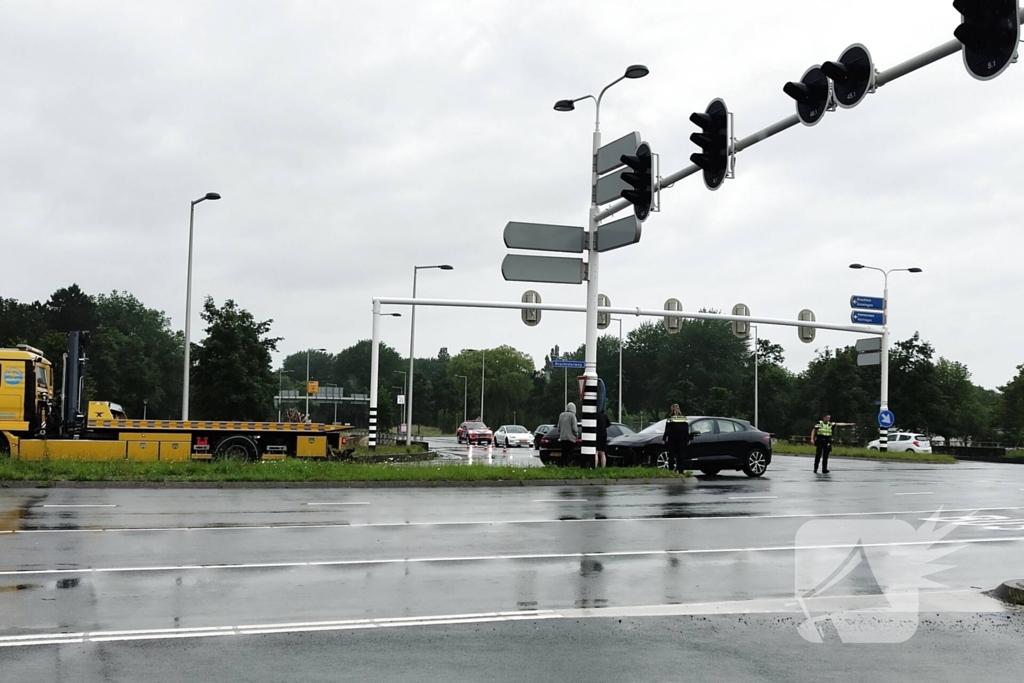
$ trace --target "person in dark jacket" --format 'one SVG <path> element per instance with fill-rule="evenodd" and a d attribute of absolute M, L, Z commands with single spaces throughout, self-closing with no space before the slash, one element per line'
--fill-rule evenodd
<path fill-rule="evenodd" d="M 603 468 L 607 467 L 606 460 L 607 438 L 607 430 L 611 423 L 607 413 L 602 409 L 597 414 L 597 441 L 594 465 L 595 468 L 599 467 Z"/>
<path fill-rule="evenodd" d="M 670 414 L 666 422 L 665 431 L 662 442 L 667 448 L 669 456 L 668 468 L 673 471 L 679 471 L 679 464 L 681 460 L 685 461 L 685 451 L 691 440 L 691 436 L 687 420 L 682 414 L 678 404 L 673 404 L 670 409 Z"/>

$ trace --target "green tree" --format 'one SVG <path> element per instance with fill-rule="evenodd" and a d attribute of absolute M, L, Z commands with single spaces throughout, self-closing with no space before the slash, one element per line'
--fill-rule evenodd
<path fill-rule="evenodd" d="M 469 406 L 470 419 L 480 416 L 479 401 L 481 381 L 481 366 L 485 363 L 484 398 L 484 420 L 494 428 L 525 416 L 532 411 L 529 401 L 533 384 L 534 367 L 532 359 L 527 355 L 509 346 L 502 346 L 486 350 L 486 359 L 482 358 L 485 353 L 479 350 L 464 350 L 449 361 L 447 372 L 453 381 L 456 375 L 468 376 Z"/>
<path fill-rule="evenodd" d="M 258 322 L 250 312 L 240 308 L 230 298 L 219 309 L 211 298 L 207 296 L 201 316 L 207 322 L 206 337 L 201 344 L 194 345 L 192 381 L 195 388 L 192 398 L 193 412 L 198 419 L 263 420 L 274 414 L 273 397 L 277 390 L 277 378 L 271 370 L 271 355 L 280 339 L 268 337 L 272 320 Z"/>
<path fill-rule="evenodd" d="M 1000 394 L 995 412 L 995 424 L 1002 431 L 1003 439 L 1017 446 L 1024 440 L 1024 365 L 1018 365 L 1017 374 L 1007 385 L 999 388 Z"/>

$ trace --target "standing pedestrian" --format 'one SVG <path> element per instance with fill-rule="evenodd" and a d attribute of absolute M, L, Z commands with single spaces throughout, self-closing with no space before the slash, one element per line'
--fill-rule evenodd
<path fill-rule="evenodd" d="M 854 426 L 856 423 L 832 423 L 830 413 L 825 413 L 822 418 L 812 429 L 810 437 L 811 444 L 816 447 L 813 473 L 817 473 L 820 461 L 823 474 L 829 474 L 828 463 L 828 458 L 831 451 L 833 434 L 836 427 L 847 426 Z"/>
<path fill-rule="evenodd" d="M 576 439 L 578 435 L 578 424 L 576 416 L 576 407 L 573 402 L 567 403 L 565 411 L 561 413 L 558 419 L 557 424 L 559 431 L 559 440 L 561 447 L 561 461 L 564 466 L 569 466 L 573 464 L 575 460 L 575 455 Z"/>
<path fill-rule="evenodd" d="M 594 468 L 600 467 L 603 468 L 607 467 L 606 460 L 607 438 L 607 430 L 611 423 L 606 411 L 603 409 L 597 413 L 597 446 L 595 455 Z"/>
<path fill-rule="evenodd" d="M 672 404 L 669 416 L 666 421 L 665 432 L 661 443 L 667 446 L 669 457 L 668 468 L 673 471 L 679 471 L 679 460 L 685 460 L 685 451 L 691 440 L 688 421 L 682 414 L 678 404 Z"/>

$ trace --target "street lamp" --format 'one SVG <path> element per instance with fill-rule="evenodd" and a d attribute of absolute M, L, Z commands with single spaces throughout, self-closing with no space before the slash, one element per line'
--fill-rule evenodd
<path fill-rule="evenodd" d="M 148 397 L 143 399 L 144 407 L 144 411 L 143 420 L 147 420 L 148 401 Z"/>
<path fill-rule="evenodd" d="M 923 269 L 916 267 L 885 270 L 877 267 L 854 263 L 849 266 L 852 270 L 868 269 L 877 271 L 882 273 L 884 277 L 883 306 L 882 345 L 880 357 L 881 371 L 881 383 L 879 412 L 888 411 L 888 388 L 889 380 L 888 373 L 889 359 L 888 355 L 889 343 L 888 312 L 888 277 L 891 272 L 898 272 L 921 273 Z M 887 452 L 888 429 L 879 424 L 879 451 Z"/>
<path fill-rule="evenodd" d="M 284 370 L 283 365 L 279 370 L 279 391 L 277 399 L 279 409 L 279 413 L 278 422 L 282 422 L 282 408 L 283 400 L 282 396 L 283 392 L 283 373 L 291 374 L 292 371 L 288 370 Z"/>
<path fill-rule="evenodd" d="M 191 298 L 194 221 L 194 209 L 196 204 L 206 200 L 221 200 L 221 195 L 215 192 L 209 192 L 199 199 L 191 201 L 187 277 L 187 288 L 185 322 L 183 394 L 182 407 L 182 421 L 188 420 L 190 373 L 190 334 Z"/>
<path fill-rule="evenodd" d="M 413 419 L 413 388 L 415 325 L 416 308 L 414 304 L 411 308 L 410 360 L 409 364 L 407 401 L 409 422 L 406 437 L 406 446 L 410 445 L 411 441 L 411 423 Z M 412 298 L 416 299 L 416 294 L 417 274 L 420 269 L 436 269 L 448 271 L 453 270 L 453 266 L 446 264 L 441 265 L 414 266 L 414 272 Z"/>
<path fill-rule="evenodd" d="M 622 423 L 622 355 L 623 351 L 622 320 L 623 319 L 614 317 L 609 319 L 614 322 L 618 322 L 619 330 L 619 365 L 618 388 L 618 422 Z"/>
<path fill-rule="evenodd" d="M 395 370 L 393 373 L 403 375 L 403 387 L 400 388 L 399 395 L 406 389 L 408 373 L 404 371 Z M 406 424 L 406 407 L 407 403 L 403 402 L 401 410 L 401 423 Z M 405 426 L 408 430 L 408 425 Z M 408 400 L 406 396 L 406 401 Z"/>
<path fill-rule="evenodd" d="M 455 375 L 456 378 L 460 378 L 464 379 L 464 422 L 468 421 L 468 376 Z"/>
<path fill-rule="evenodd" d="M 585 352 L 585 389 L 582 411 L 582 424 L 583 438 L 582 455 L 586 463 L 596 455 L 596 398 L 598 381 L 597 364 L 597 310 L 599 263 L 596 238 L 598 206 L 596 202 L 596 195 L 592 195 L 588 225 L 589 236 L 587 292 Z M 637 79 L 648 75 L 649 69 L 642 65 L 630 65 L 622 76 L 605 86 L 596 97 L 589 95 L 570 100 L 560 100 L 555 105 L 555 111 L 574 111 L 575 103 L 585 99 L 594 99 L 596 107 L 591 163 L 592 173 L 592 188 L 597 184 L 597 167 L 593 162 L 601 146 L 600 119 L 600 107 L 603 96 L 607 90 L 624 79 Z"/>
<path fill-rule="evenodd" d="M 309 403 L 310 397 L 309 392 L 310 370 L 310 357 L 311 351 L 324 352 L 328 350 L 324 348 L 319 348 L 315 349 L 307 349 L 306 385 L 306 403 L 305 407 L 306 419 L 309 420 Z"/>

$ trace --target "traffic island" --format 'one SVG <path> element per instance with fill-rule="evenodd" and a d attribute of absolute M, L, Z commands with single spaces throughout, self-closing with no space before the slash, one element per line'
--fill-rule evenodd
<path fill-rule="evenodd" d="M 186 486 L 190 485 L 271 487 L 279 485 L 294 486 L 507 486 L 585 483 L 597 484 L 687 482 L 687 475 L 649 468 L 605 468 L 601 469 L 553 468 L 428 463 L 371 463 L 319 461 L 292 459 L 258 462 L 139 462 L 25 461 L 0 456 L 0 487 L 21 486 L 55 486 L 80 484 L 97 485 Z"/>
<path fill-rule="evenodd" d="M 908 462 L 924 464 L 957 464 L 957 459 L 949 455 L 932 453 L 893 452 L 889 451 L 884 452 L 863 448 L 835 446 L 830 453 L 830 459 L 841 458 L 870 460 L 888 462 Z M 815 447 L 805 444 L 800 444 L 780 441 L 773 444 L 773 451 L 775 455 L 810 457 L 815 456 Z"/>
<path fill-rule="evenodd" d="M 994 592 L 995 596 L 1004 601 L 1014 605 L 1024 605 L 1024 579 L 1020 580 L 1013 580 L 1005 582 L 998 587 Z"/>

